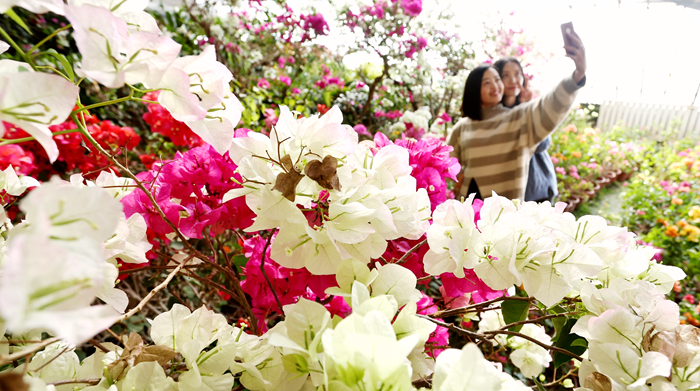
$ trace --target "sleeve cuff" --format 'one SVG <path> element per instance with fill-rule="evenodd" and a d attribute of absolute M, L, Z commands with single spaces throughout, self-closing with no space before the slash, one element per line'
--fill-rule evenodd
<path fill-rule="evenodd" d="M 570 94 L 572 94 L 582 87 L 586 84 L 586 75 L 584 75 L 584 76 L 579 83 L 576 83 L 571 75 L 566 77 L 562 80 L 563 88 Z"/>

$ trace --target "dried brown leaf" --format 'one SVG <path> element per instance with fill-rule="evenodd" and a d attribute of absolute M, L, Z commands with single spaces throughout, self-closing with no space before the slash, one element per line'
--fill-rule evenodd
<path fill-rule="evenodd" d="M 322 187 L 326 189 L 334 189 L 339 191 L 341 187 L 337 175 L 337 168 L 338 162 L 335 157 L 328 155 L 321 161 L 315 160 L 307 164 L 304 170 L 305 174 L 311 179 L 317 182 Z"/>
<path fill-rule="evenodd" d="M 668 357 L 670 362 L 673 362 L 676 348 L 676 330 L 668 330 L 666 331 L 660 332 L 653 335 L 650 341 L 650 351 L 658 352 L 663 354 Z"/>
<path fill-rule="evenodd" d="M 601 373 L 597 372 L 592 372 L 585 377 L 584 383 L 584 387 L 590 389 L 594 391 L 612 391 L 612 383 L 610 379 L 606 376 Z"/>
<path fill-rule="evenodd" d="M 674 359 L 674 365 L 678 367 L 686 367 L 700 350 L 700 329 L 691 325 L 681 325 L 676 328 L 676 343 Z"/>
<path fill-rule="evenodd" d="M 6 372 L 4 373 L 0 373 L 0 391 L 29 391 L 29 383 L 24 382 L 22 373 L 10 372 Z"/>
<path fill-rule="evenodd" d="M 124 349 L 119 359 L 115 361 L 107 366 L 110 376 L 113 380 L 117 380 L 125 373 L 127 369 L 133 367 L 142 362 L 156 361 L 162 366 L 172 360 L 176 353 L 171 348 L 164 346 L 145 346 L 142 337 L 136 333 L 132 332 L 129 336 Z"/>

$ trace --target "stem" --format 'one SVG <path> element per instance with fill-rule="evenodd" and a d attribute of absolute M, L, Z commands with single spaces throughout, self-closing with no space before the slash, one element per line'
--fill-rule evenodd
<path fill-rule="evenodd" d="M 585 360 L 580 356 L 567 350 L 554 346 L 548 345 L 532 337 L 516 332 L 505 330 L 493 330 L 491 331 L 485 331 L 484 334 L 488 334 L 488 338 L 493 338 L 497 334 L 501 334 L 515 336 L 525 339 L 538 345 L 546 349 L 564 354 L 565 354 L 582 362 Z"/>
<path fill-rule="evenodd" d="M 54 337 L 42 341 L 42 342 L 16 353 L 0 356 L 0 365 L 4 365 L 28 356 L 44 348 L 49 345 L 54 343 L 60 341 L 60 338 Z"/>
<path fill-rule="evenodd" d="M 506 330 L 510 328 L 515 326 L 522 325 L 530 323 L 537 323 L 540 321 L 554 318 L 574 315 L 584 313 L 580 311 L 576 311 L 572 312 L 555 314 L 543 316 L 535 319 L 529 319 L 512 323 L 504 326 L 498 330 Z"/>
<path fill-rule="evenodd" d="M 15 144 L 25 142 L 31 141 L 35 140 L 35 138 L 31 136 L 22 138 L 14 139 L 8 139 L 1 142 L 0 141 L 0 146 L 11 144 Z M 78 132 L 81 131 L 77 128 L 73 129 L 71 129 L 55 132 L 51 135 L 53 136 L 72 133 Z"/>
<path fill-rule="evenodd" d="M 464 329 L 453 324 L 449 323 L 423 315 L 417 314 L 416 316 L 430 321 L 440 326 L 444 327 L 461 334 L 465 335 L 474 339 L 484 340 L 484 341 L 489 339 L 489 337 L 481 334 Z"/>
<path fill-rule="evenodd" d="M 142 310 L 146 305 L 153 297 L 167 286 L 174 277 L 194 256 L 190 255 L 182 262 L 168 275 L 164 281 L 152 290 L 142 299 L 140 303 L 118 319 L 115 323 L 124 321 Z"/>
<path fill-rule="evenodd" d="M 52 385 L 56 386 L 68 384 L 84 384 L 95 385 L 99 383 L 101 379 L 100 379 L 94 378 L 96 379 L 86 379 L 74 380 L 74 379 L 58 381 L 49 383 L 46 384 L 48 385 Z"/>
<path fill-rule="evenodd" d="M 417 244 L 404 254 L 396 263 L 397 264 L 401 264 L 405 262 L 410 255 L 416 251 L 422 246 L 427 243 L 427 239 L 424 240 Z"/>
<path fill-rule="evenodd" d="M 264 268 L 265 262 L 265 256 L 268 248 L 269 248 L 272 238 L 276 229 L 270 233 L 265 246 L 262 253 L 261 258 L 260 270 L 264 276 L 271 291 L 275 299 L 277 304 L 280 311 L 282 311 L 282 306 L 280 301 L 275 290 L 272 285 L 270 280 L 266 273 Z"/>
<path fill-rule="evenodd" d="M 71 112 L 71 116 L 76 113 L 91 110 L 91 109 L 105 106 L 123 102 L 131 100 L 133 97 L 133 90 L 132 90 L 129 96 L 124 97 L 108 101 L 97 103 L 92 105 L 84 106 Z"/>
<path fill-rule="evenodd" d="M 441 318 L 453 316 L 465 313 L 470 312 L 476 308 L 485 306 L 508 299 L 509 300 L 531 301 L 535 298 L 526 297 L 515 297 L 503 296 L 501 297 L 463 307 L 448 310 L 438 311 L 430 315 L 430 317 L 437 318 Z"/>
<path fill-rule="evenodd" d="M 32 53 L 44 44 L 61 32 L 72 27 L 71 23 L 66 25 L 67 26 L 60 27 L 62 28 L 56 30 L 49 35 L 31 48 L 29 49 L 28 53 Z"/>

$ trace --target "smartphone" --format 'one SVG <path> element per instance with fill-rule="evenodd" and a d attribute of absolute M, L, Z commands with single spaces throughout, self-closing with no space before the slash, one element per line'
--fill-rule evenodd
<path fill-rule="evenodd" d="M 568 34 L 572 34 L 574 31 L 573 23 L 572 22 L 568 22 L 561 25 L 561 30 L 565 45 L 572 46 L 576 46 L 572 40 L 566 35 Z M 574 53 L 568 52 L 566 53 L 570 54 Z"/>

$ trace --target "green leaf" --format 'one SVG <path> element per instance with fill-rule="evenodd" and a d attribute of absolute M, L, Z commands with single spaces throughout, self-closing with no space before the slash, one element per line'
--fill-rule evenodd
<path fill-rule="evenodd" d="M 32 35 L 32 33 L 29 28 L 21 18 L 16 14 L 12 8 L 10 8 L 4 13 L 8 16 L 19 25 L 24 29 L 31 35 Z"/>
<path fill-rule="evenodd" d="M 537 387 L 538 391 L 545 391 L 545 389 L 541 382 L 537 379 L 535 378 L 531 379 L 534 381 Z"/>
<path fill-rule="evenodd" d="M 47 54 L 52 56 L 60 62 L 66 74 L 73 83 L 75 80 L 75 76 L 72 64 L 67 60 L 65 56 L 59 53 L 53 49 L 49 49 L 41 54 Z"/>
<path fill-rule="evenodd" d="M 551 318 L 555 330 L 555 334 L 552 340 L 555 343 L 560 334 L 562 329 L 566 322 L 566 318 L 564 317 Z M 558 305 L 551 308 L 550 310 L 556 314 L 563 313 L 567 311 L 561 306 Z"/>
<path fill-rule="evenodd" d="M 586 349 L 588 345 L 588 341 L 583 338 L 579 338 L 572 342 L 571 345 L 572 347 L 577 346 L 586 347 Z"/>
<path fill-rule="evenodd" d="M 571 333 L 571 329 L 579 319 L 569 318 L 563 326 L 554 346 L 571 352 L 579 356 L 587 350 L 587 341 L 579 336 Z M 566 354 L 558 352 L 554 352 L 553 356 L 553 360 L 556 368 L 570 361 L 572 357 Z"/>
<path fill-rule="evenodd" d="M 511 300 L 507 299 L 502 302 L 501 308 L 504 320 L 506 324 L 509 324 L 517 322 L 526 320 L 528 316 L 529 312 L 529 302 L 522 300 Z M 519 325 L 508 328 L 510 331 L 519 332 L 522 328 L 523 325 Z"/>
<path fill-rule="evenodd" d="M 237 266 L 242 267 L 246 265 L 248 261 L 248 258 L 243 255 L 237 255 L 233 257 L 234 264 Z"/>

